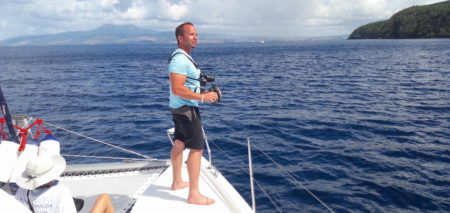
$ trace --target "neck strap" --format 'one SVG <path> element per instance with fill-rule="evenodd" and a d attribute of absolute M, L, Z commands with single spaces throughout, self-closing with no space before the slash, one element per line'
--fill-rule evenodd
<path fill-rule="evenodd" d="M 31 190 L 28 190 L 27 193 L 28 202 L 29 208 L 31 211 L 32 212 L 34 213 L 34 209 L 31 203 L 30 199 L 30 195 L 29 195 Z"/>
<path fill-rule="evenodd" d="M 188 55 L 182 52 L 177 52 L 171 56 L 168 60 L 168 63 L 170 63 L 174 56 L 178 55 L 179 54 L 185 55 L 194 65 L 196 68 L 197 69 L 199 69 L 200 66 Z"/>

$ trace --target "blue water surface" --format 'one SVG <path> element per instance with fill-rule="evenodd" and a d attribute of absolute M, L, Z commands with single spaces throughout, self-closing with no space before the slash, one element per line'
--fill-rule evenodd
<path fill-rule="evenodd" d="M 216 77 L 216 84 L 223 89 L 223 98 L 220 104 L 202 104 L 201 111 L 204 124 L 212 148 L 213 162 L 243 196 L 247 201 L 251 202 L 247 163 L 247 138 L 253 142 L 253 165 L 257 184 L 256 191 L 257 212 L 329 212 L 326 208 L 302 187 L 307 188 L 335 212 L 450 212 L 450 76 L 450 39 L 437 40 L 355 40 L 282 42 L 213 44 L 200 44 L 194 51 L 193 56 L 203 71 Z M 13 114 L 25 114 L 43 119 L 47 122 L 157 158 L 169 159 L 170 144 L 165 133 L 172 125 L 168 104 L 169 86 L 166 60 L 175 48 L 175 44 L 147 44 L 138 45 L 51 46 L 39 47 L 0 47 L 0 84 Z M 47 126 L 63 143 L 62 152 L 67 154 L 133 157 L 137 156 L 110 148 L 58 129 Z M 68 163 L 85 163 L 103 161 L 67 157 Z"/>

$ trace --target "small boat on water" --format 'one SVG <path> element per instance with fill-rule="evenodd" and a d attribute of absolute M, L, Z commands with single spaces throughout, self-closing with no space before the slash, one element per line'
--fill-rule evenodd
<path fill-rule="evenodd" d="M 134 213 L 149 212 L 254 212 L 243 198 L 218 170 L 211 164 L 210 155 L 208 160 L 203 156 L 199 185 L 202 193 L 216 200 L 215 204 L 207 206 L 187 204 L 188 188 L 181 189 L 175 191 L 171 190 L 172 170 L 169 159 L 156 159 L 110 144 L 101 142 L 113 147 L 140 155 L 143 159 L 123 159 L 119 162 L 84 164 L 69 164 L 60 178 L 59 182 L 69 187 L 74 198 L 82 199 L 84 203 L 83 208 L 78 212 L 89 212 L 99 194 L 109 194 L 116 212 L 129 212 Z M 23 171 L 25 162 L 21 162 L 20 155 L 25 155 L 27 149 L 32 149 L 37 145 L 26 144 L 20 152 L 14 151 L 8 155 L 4 155 L 0 157 L 17 156 L 14 161 L 0 162 L 0 173 L 5 176 L 6 171 L 17 174 L 17 164 Z M 31 133 L 31 128 L 26 128 L 36 123 L 45 124 L 60 129 L 67 130 L 61 127 L 22 115 L 16 115 L 11 118 L 13 125 L 19 129 L 19 136 L 26 137 L 26 132 Z M 14 184 L 9 184 L 13 177 L 0 177 L 1 194 L 9 199 L 13 198 Z M 20 144 L 6 140 L 4 133 L 0 146 L 0 152 L 4 153 L 7 150 L 6 146 L 20 147 Z M 21 212 L 17 209 L 8 209 L 4 206 L 0 206 L 0 212 Z M 167 130 L 168 139 L 173 143 L 172 136 L 174 129 Z M 187 178 L 187 168 L 184 163 L 182 170 L 183 177 Z M 2 106 L 4 114 L 8 114 L 7 110 Z M 187 157 L 188 148 L 182 156 Z M 5 125 L 8 119 L 1 119 Z M 61 146 L 71 142 L 64 141 Z"/>

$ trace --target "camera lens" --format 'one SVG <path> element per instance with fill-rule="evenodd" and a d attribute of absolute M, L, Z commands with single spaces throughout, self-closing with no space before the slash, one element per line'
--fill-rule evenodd
<path fill-rule="evenodd" d="M 211 82 L 215 81 L 215 80 L 214 76 L 210 75 L 206 75 L 207 82 Z"/>
<path fill-rule="evenodd" d="M 199 81 L 201 81 L 202 83 L 202 81 L 206 83 L 207 82 L 211 82 L 215 81 L 215 80 L 214 76 L 210 75 L 206 75 L 208 74 L 202 72 L 201 74 L 200 72 L 200 76 Z"/>

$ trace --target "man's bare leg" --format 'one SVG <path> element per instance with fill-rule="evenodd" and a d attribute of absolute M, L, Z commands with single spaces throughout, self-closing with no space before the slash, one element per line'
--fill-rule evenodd
<path fill-rule="evenodd" d="M 176 190 L 184 188 L 189 186 L 189 183 L 182 180 L 181 172 L 183 156 L 183 151 L 185 147 L 185 145 L 182 141 L 178 140 L 175 140 L 172 149 L 170 157 L 171 157 L 171 161 L 173 170 L 173 180 L 171 188 L 172 190 Z"/>
<path fill-rule="evenodd" d="M 201 163 L 201 159 L 203 150 L 199 149 L 191 149 L 189 155 L 187 162 L 188 171 L 189 177 L 189 190 L 188 203 L 192 204 L 205 205 L 210 205 L 212 204 L 216 201 L 201 194 L 199 190 L 199 179 Z"/>

